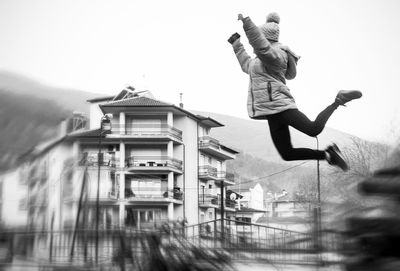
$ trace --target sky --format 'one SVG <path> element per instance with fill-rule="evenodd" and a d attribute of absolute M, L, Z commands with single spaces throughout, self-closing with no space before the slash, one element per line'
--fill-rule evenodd
<path fill-rule="evenodd" d="M 232 33 L 239 32 L 248 52 L 252 54 L 237 16 L 238 12 L 251 17 L 256 24 L 261 25 L 269 12 L 274 11 L 280 14 L 280 41 L 301 56 L 297 69 L 297 77 L 287 82 L 300 110 L 312 119 L 323 109 L 332 102 L 340 89 L 357 89 L 363 92 L 362 98 L 339 108 L 328 122 L 328 126 L 366 139 L 384 142 L 399 138 L 400 104 L 399 84 L 400 72 L 398 65 L 400 58 L 400 0 L 281 0 L 277 1 L 195 0 L 148 0 L 144 1 L 98 0 L 63 1 L 59 0 L 0 0 L 0 70 L 15 72 L 55 87 L 70 88 L 113 96 L 129 84 L 139 89 L 149 89 L 158 100 L 179 104 L 179 93 L 183 93 L 183 102 L 186 109 L 206 111 L 247 118 L 246 103 L 249 78 L 240 68 L 231 46 L 227 40 Z"/>

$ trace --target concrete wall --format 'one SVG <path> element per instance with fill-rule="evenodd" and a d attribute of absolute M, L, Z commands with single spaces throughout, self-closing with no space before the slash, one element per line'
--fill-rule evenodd
<path fill-rule="evenodd" d="M 174 126 L 182 131 L 183 142 L 185 147 L 184 148 L 184 155 L 185 159 L 184 164 L 184 177 L 185 181 L 184 202 L 184 214 L 186 217 L 189 225 L 198 223 L 199 219 L 198 194 L 198 138 L 198 125 L 196 121 L 188 117 L 174 116 Z"/>
<path fill-rule="evenodd" d="M 89 107 L 89 118 L 90 126 L 89 124 L 90 129 L 95 129 L 100 128 L 100 121 L 103 114 L 99 106 L 100 103 L 91 103 Z M 114 117 L 113 119 L 119 116 L 112 116 Z"/>
<path fill-rule="evenodd" d="M 0 222 L 7 227 L 14 227 L 25 226 L 27 223 L 27 205 L 22 203 L 27 201 L 27 185 L 22 183 L 21 175 L 20 169 L 17 169 L 3 173 L 0 177 L 0 184 L 1 188 L 0 195 Z"/>

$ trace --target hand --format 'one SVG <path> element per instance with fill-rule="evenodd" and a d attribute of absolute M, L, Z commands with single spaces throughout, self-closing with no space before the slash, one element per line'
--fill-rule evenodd
<path fill-rule="evenodd" d="M 244 17 L 241 13 L 239 14 L 238 15 L 238 20 L 243 21 Z"/>
<path fill-rule="evenodd" d="M 234 42 L 240 38 L 240 35 L 237 33 L 233 33 L 235 34 L 232 34 L 230 38 L 228 40 L 229 43 L 233 44 Z"/>

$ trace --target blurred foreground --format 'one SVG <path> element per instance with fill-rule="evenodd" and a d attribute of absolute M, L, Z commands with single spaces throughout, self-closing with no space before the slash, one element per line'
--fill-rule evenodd
<path fill-rule="evenodd" d="M 0 237 L 0 259 L 3 270 L 179 270 L 346 270 L 400 270 L 400 222 L 398 216 L 398 210 L 400 190 L 400 167 L 395 167 L 377 171 L 359 184 L 359 192 L 366 196 L 373 196 L 383 199 L 384 204 L 370 209 L 366 209 L 347 220 L 347 228 L 343 232 L 321 227 L 318 212 L 315 217 L 315 224 L 312 231 L 304 233 L 226 219 L 221 219 L 194 225 L 187 226 L 183 223 L 167 223 L 155 230 L 111 229 L 98 231 L 79 229 L 60 231 L 32 231 L 2 230 Z"/>

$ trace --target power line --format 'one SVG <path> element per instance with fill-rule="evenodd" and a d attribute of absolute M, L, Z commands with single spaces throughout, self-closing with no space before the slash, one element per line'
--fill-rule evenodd
<path fill-rule="evenodd" d="M 282 173 L 288 171 L 292 169 L 300 166 L 306 163 L 310 162 L 311 161 L 306 161 L 291 167 L 285 169 L 271 174 L 265 176 L 259 177 L 245 181 L 246 182 L 240 182 L 240 184 L 244 184 L 256 181 L 260 179 L 263 179 L 271 177 Z"/>

